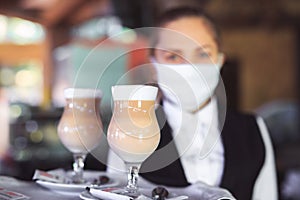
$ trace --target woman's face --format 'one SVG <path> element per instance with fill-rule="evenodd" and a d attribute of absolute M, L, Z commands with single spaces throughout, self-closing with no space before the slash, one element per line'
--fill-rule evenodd
<path fill-rule="evenodd" d="M 196 63 L 217 63 L 218 57 L 218 47 L 216 41 L 214 40 L 212 30 L 204 23 L 202 18 L 198 17 L 185 17 L 172 21 L 166 24 L 161 28 L 165 28 L 168 30 L 163 30 L 159 32 L 158 37 L 158 42 L 155 48 L 154 55 L 158 63 L 171 64 Z"/>

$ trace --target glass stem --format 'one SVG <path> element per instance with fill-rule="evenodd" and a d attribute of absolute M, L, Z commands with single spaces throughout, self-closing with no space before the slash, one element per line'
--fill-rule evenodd
<path fill-rule="evenodd" d="M 128 172 L 128 180 L 127 184 L 126 189 L 129 193 L 136 193 L 138 188 L 138 176 L 139 176 L 138 174 L 140 165 L 135 163 L 126 163 L 126 166 L 129 171 Z"/>
<path fill-rule="evenodd" d="M 86 156 L 86 154 L 82 154 L 78 153 L 79 154 L 73 154 L 74 161 L 73 166 L 74 175 L 73 176 L 73 182 L 76 183 L 83 183 L 84 181 L 83 177 L 84 163 Z"/>

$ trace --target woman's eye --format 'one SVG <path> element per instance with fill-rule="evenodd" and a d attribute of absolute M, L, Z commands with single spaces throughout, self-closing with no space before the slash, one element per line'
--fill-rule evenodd
<path fill-rule="evenodd" d="M 165 55 L 165 61 L 167 61 L 169 63 L 181 63 L 183 59 L 181 58 L 182 57 L 176 54 L 168 54 L 170 55 Z"/>
<path fill-rule="evenodd" d="M 211 56 L 207 53 L 205 52 L 201 52 L 197 55 L 201 58 L 207 58 Z"/>
<path fill-rule="evenodd" d="M 211 53 L 205 52 L 201 52 L 197 53 L 195 58 L 195 62 L 204 63 L 208 62 L 210 61 L 212 56 Z"/>
<path fill-rule="evenodd" d="M 166 57 L 168 60 L 175 60 L 179 58 L 179 56 L 175 55 L 170 55 Z"/>

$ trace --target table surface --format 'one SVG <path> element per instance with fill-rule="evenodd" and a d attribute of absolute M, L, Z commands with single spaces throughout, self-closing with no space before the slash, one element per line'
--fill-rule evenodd
<path fill-rule="evenodd" d="M 58 199 L 63 200 L 80 200 L 79 193 L 74 192 L 60 193 L 57 191 L 53 191 L 45 188 L 33 181 L 23 181 L 10 177 L 4 176 L 0 176 L 0 187 L 5 189 L 23 194 L 29 197 L 33 200 L 41 200 L 39 199 L 48 200 Z M 189 200 L 197 199 L 206 200 L 220 199 L 225 197 L 228 199 L 235 199 L 231 195 L 227 190 L 216 187 L 212 187 L 202 183 L 198 183 L 184 188 L 176 188 L 166 187 L 168 190 L 170 192 L 177 195 L 184 195 L 189 196 Z M 105 174 L 109 177 L 118 180 L 118 185 L 125 185 L 126 181 L 126 174 Z M 149 193 L 145 195 L 150 195 L 151 190 L 157 186 L 145 180 L 140 177 L 139 180 L 139 185 L 143 188 L 148 188 Z M 95 172 L 95 174 L 99 174 L 99 172 Z"/>

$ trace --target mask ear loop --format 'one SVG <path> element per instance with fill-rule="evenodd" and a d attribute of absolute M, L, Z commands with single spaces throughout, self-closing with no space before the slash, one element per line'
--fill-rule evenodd
<path fill-rule="evenodd" d="M 225 60 L 225 54 L 221 52 L 222 53 L 218 53 L 218 54 L 217 58 L 218 56 L 217 61 L 217 66 L 220 68 L 222 68 L 223 65 Z"/>

